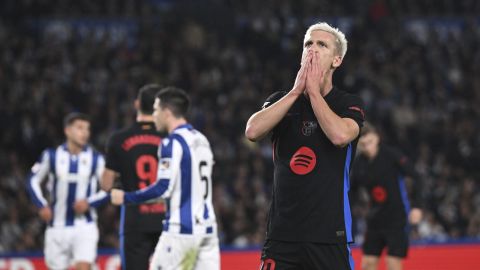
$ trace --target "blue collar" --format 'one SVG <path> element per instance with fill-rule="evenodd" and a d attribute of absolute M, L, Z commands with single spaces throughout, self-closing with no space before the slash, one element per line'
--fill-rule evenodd
<path fill-rule="evenodd" d="M 183 124 L 175 128 L 172 132 L 172 133 L 177 130 L 179 129 L 186 128 L 189 130 L 192 130 L 193 128 L 191 124 L 187 123 L 185 124 Z"/>

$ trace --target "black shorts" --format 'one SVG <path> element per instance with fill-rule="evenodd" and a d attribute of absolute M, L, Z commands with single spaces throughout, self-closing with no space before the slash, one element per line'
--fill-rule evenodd
<path fill-rule="evenodd" d="M 309 270 L 313 269 L 320 270 L 350 270 L 354 269 L 353 258 L 348 244 L 328 244 L 304 242 L 288 242 L 271 240 L 267 240 L 263 248 L 262 253 L 260 270 Z"/>
<path fill-rule="evenodd" d="M 120 251 L 122 267 L 122 270 L 149 270 L 149 260 L 155 249 L 157 243 L 162 232 L 127 232 L 120 236 Z"/>
<path fill-rule="evenodd" d="M 380 256 L 384 248 L 387 248 L 388 252 L 388 255 L 403 258 L 407 256 L 409 241 L 407 232 L 404 230 L 398 229 L 400 230 L 377 231 L 371 230 L 367 230 L 364 243 L 362 247 L 364 255 Z"/>

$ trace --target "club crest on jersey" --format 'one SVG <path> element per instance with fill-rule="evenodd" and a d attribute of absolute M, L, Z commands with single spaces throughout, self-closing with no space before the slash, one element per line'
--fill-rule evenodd
<path fill-rule="evenodd" d="M 308 136 L 312 135 L 312 134 L 318 126 L 317 122 L 313 121 L 304 121 L 302 122 L 303 124 L 302 129 L 302 133 L 304 136 Z"/>
<path fill-rule="evenodd" d="M 290 161 L 290 167 L 292 171 L 296 174 L 300 175 L 304 175 L 310 173 L 314 168 L 316 164 L 316 156 L 313 150 L 308 147 L 302 146 L 295 152 Z"/>

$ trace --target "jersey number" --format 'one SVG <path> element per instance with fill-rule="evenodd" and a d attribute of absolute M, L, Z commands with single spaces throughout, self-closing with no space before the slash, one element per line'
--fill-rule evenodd
<path fill-rule="evenodd" d="M 142 155 L 137 159 L 136 164 L 136 173 L 138 177 L 141 181 L 139 183 L 139 188 L 141 189 L 146 187 L 156 182 L 157 170 L 157 161 L 153 156 L 149 155 Z"/>
<path fill-rule="evenodd" d="M 202 167 L 208 166 L 206 161 L 201 161 L 199 164 L 199 174 L 201 178 L 202 179 L 200 180 L 205 182 L 205 189 L 204 198 L 205 200 L 208 196 L 209 192 L 209 180 L 207 175 L 203 175 L 202 172 Z"/>

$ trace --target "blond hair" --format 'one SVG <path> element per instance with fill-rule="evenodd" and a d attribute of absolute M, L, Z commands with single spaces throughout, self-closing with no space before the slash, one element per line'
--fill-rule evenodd
<path fill-rule="evenodd" d="M 342 60 L 347 51 L 347 40 L 343 32 L 342 32 L 337 28 L 335 28 L 324 22 L 320 22 L 322 23 L 317 23 L 310 26 L 307 30 L 304 39 L 304 43 L 305 43 L 311 34 L 312 31 L 319 30 L 331 33 L 335 36 L 335 40 L 337 52 L 342 58 Z"/>

